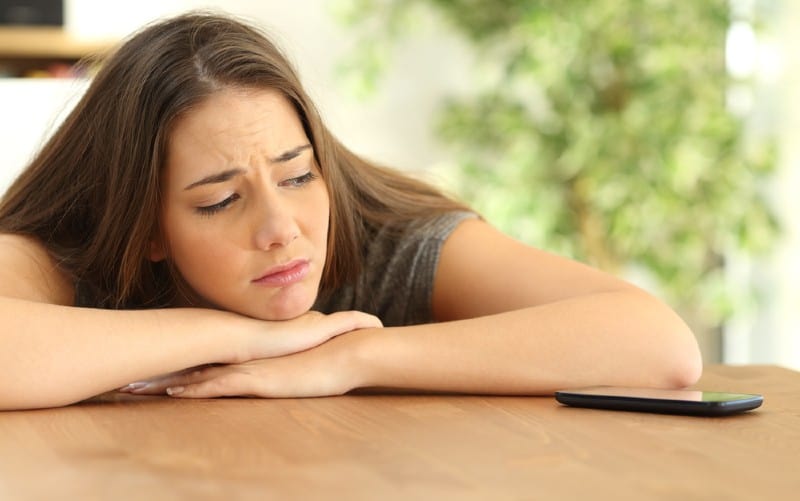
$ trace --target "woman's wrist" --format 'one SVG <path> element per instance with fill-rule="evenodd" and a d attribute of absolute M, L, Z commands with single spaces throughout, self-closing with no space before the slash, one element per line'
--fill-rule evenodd
<path fill-rule="evenodd" d="M 220 310 L 201 308 L 193 308 L 183 310 L 191 322 L 197 322 L 202 334 L 202 338 L 207 340 L 208 346 L 212 347 L 212 356 L 215 360 L 209 360 L 210 363 L 242 363 L 253 359 L 253 355 L 258 335 L 262 322 L 234 313 Z"/>
<path fill-rule="evenodd" d="M 363 347 L 370 337 L 376 335 L 379 329 L 358 329 L 338 336 L 311 350 L 312 352 L 317 351 L 322 356 L 328 359 L 327 364 L 331 373 L 331 380 L 338 389 L 337 393 L 344 393 L 365 386 L 368 376 L 362 356 Z"/>
<path fill-rule="evenodd" d="M 381 386 L 380 361 L 377 356 L 381 353 L 380 345 L 385 341 L 388 334 L 388 329 L 382 328 L 380 329 L 360 329 L 339 337 L 332 341 L 341 341 L 343 357 L 341 362 L 342 372 L 346 377 L 348 389 L 352 390 L 360 388 Z"/>

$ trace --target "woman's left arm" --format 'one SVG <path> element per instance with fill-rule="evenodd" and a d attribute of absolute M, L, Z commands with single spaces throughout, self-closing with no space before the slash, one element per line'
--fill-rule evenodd
<path fill-rule="evenodd" d="M 357 361 L 366 377 L 362 385 L 468 392 L 539 394 L 565 388 L 599 384 L 632 386 L 683 387 L 693 383 L 700 377 L 702 362 L 694 335 L 675 312 L 643 290 L 591 267 L 532 248 L 516 241 L 478 219 L 462 222 L 443 245 L 434 285 L 433 308 L 438 324 L 384 329 L 372 337 L 355 331 L 352 338 L 360 338 Z"/>
<path fill-rule="evenodd" d="M 590 267 L 520 244 L 480 220 L 468 220 L 457 226 L 442 248 L 434 285 L 433 308 L 437 323 L 403 327 L 359 330 L 347 333 L 309 350 L 284 357 L 203 369 L 167 379 L 151 387 L 151 392 L 180 385 L 183 397 L 210 397 L 224 395 L 248 395 L 268 397 L 320 396 L 344 393 L 355 388 L 369 388 L 497 394 L 549 394 L 559 389 L 597 384 L 677 388 L 695 383 L 701 372 L 701 358 L 695 338 L 684 322 L 665 304 L 632 285 Z"/>

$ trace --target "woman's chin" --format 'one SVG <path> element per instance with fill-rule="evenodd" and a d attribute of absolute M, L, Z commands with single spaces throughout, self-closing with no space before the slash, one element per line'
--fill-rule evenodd
<path fill-rule="evenodd" d="M 313 299 L 309 301 L 301 301 L 276 305 L 270 305 L 265 308 L 253 308 L 253 311 L 243 312 L 249 316 L 262 320 L 271 321 L 277 321 L 290 320 L 298 317 L 310 311 L 314 303 Z"/>
<path fill-rule="evenodd" d="M 285 294 L 278 297 L 271 297 L 264 302 L 263 298 L 257 299 L 251 297 L 247 298 L 238 297 L 237 300 L 199 301 L 195 306 L 212 308 L 231 312 L 261 320 L 270 321 L 277 321 L 290 320 L 298 317 L 311 310 L 316 300 L 316 294 L 298 290 L 291 294 Z"/>

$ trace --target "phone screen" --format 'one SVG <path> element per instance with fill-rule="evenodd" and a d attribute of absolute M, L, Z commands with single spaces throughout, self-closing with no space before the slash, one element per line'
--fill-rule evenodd
<path fill-rule="evenodd" d="M 737 413 L 757 408 L 763 403 L 762 395 L 698 390 L 678 390 L 601 386 L 560 391 L 555 393 L 556 400 L 566 405 L 584 407 L 617 410 L 679 414 L 718 416 Z"/>

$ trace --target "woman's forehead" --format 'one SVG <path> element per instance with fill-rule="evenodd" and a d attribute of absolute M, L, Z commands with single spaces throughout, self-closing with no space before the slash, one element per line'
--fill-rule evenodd
<path fill-rule="evenodd" d="M 208 137 L 217 135 L 239 137 L 243 134 L 266 131 L 275 134 L 285 131 L 292 132 L 293 126 L 300 126 L 300 121 L 295 109 L 281 92 L 271 89 L 249 89 L 229 88 L 213 93 L 179 119 L 173 130 L 173 135 L 186 133 Z"/>
<path fill-rule="evenodd" d="M 240 154 L 252 154 L 257 151 L 268 157 L 278 156 L 285 150 L 308 142 L 304 129 L 295 109 L 283 94 L 274 90 L 249 90 L 232 89 L 215 93 L 178 120 L 170 136 L 168 157 L 170 161 L 179 161 L 183 158 L 214 153 L 226 156 L 236 156 Z"/>

